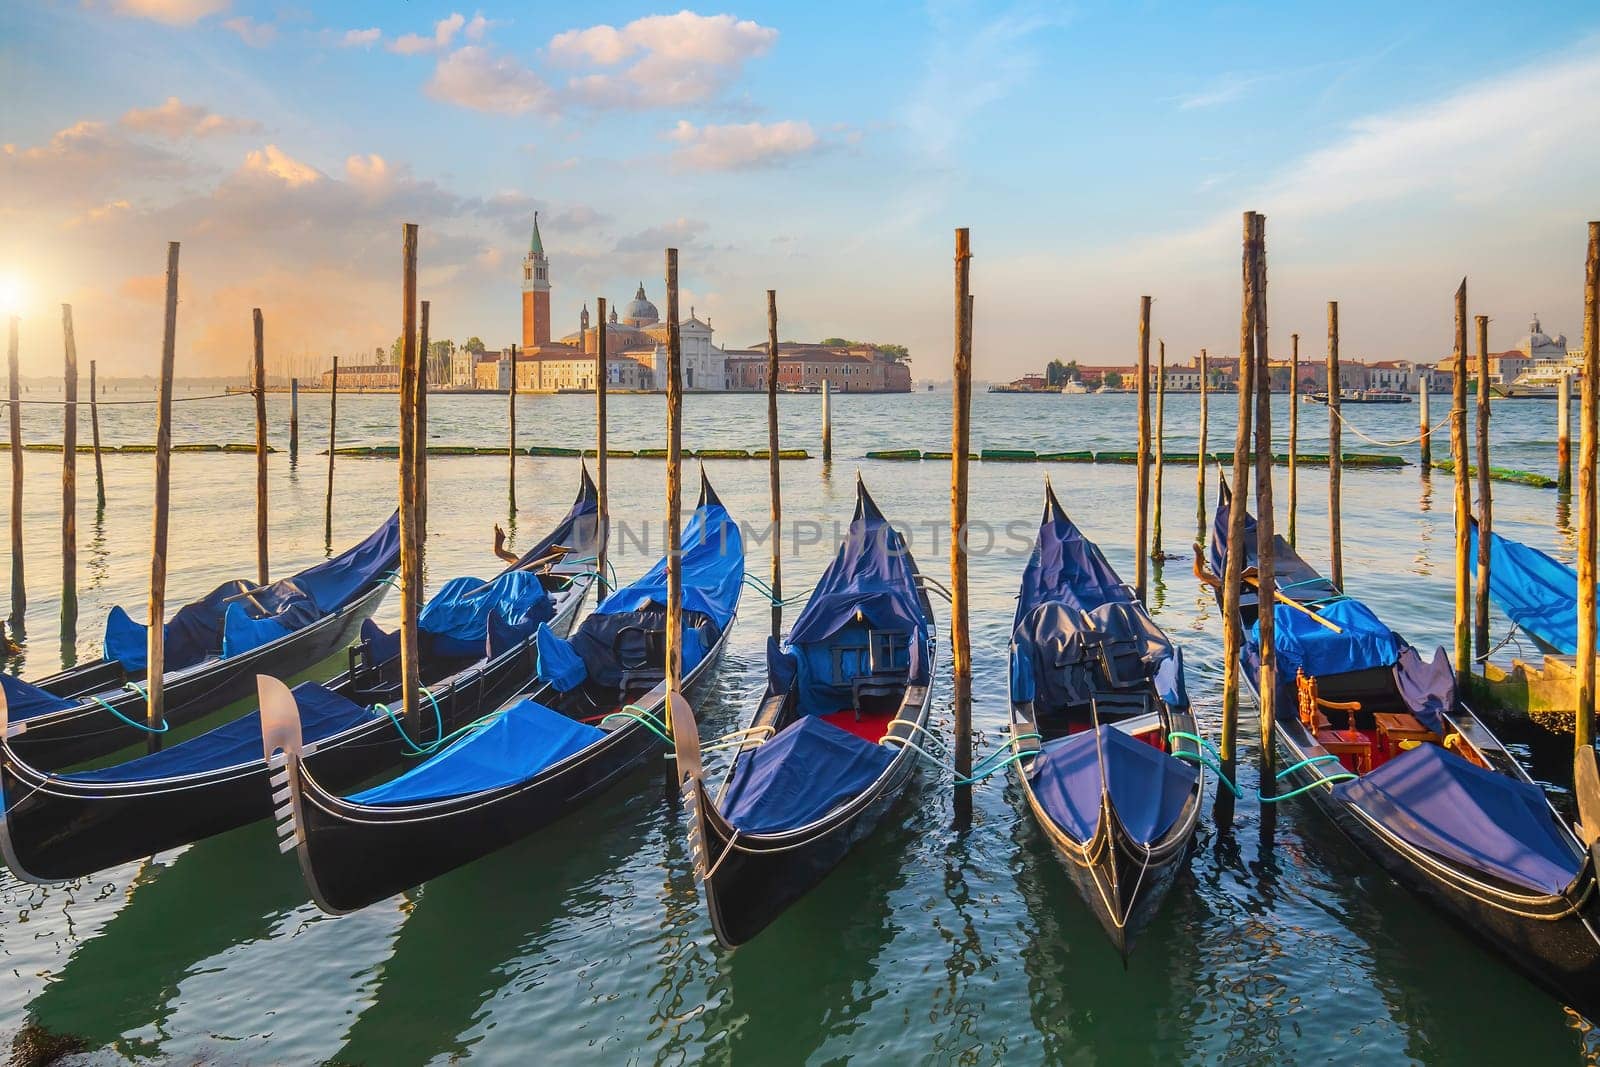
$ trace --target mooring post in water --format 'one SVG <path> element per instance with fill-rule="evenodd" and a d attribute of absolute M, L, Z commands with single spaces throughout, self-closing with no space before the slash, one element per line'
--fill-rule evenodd
<path fill-rule="evenodd" d="M 1297 476 L 1298 454 L 1298 380 L 1299 376 L 1298 333 L 1292 333 L 1288 402 L 1287 540 L 1290 547 L 1295 547 L 1297 536 Z"/>
<path fill-rule="evenodd" d="M 780 638 L 782 625 L 781 533 L 780 448 L 778 424 L 777 384 L 779 371 L 778 360 L 778 322 L 775 290 L 767 290 L 768 349 L 767 372 L 767 407 L 769 470 L 769 489 L 771 509 L 772 541 L 770 586 L 773 598 L 771 609 L 771 636 Z"/>
<path fill-rule="evenodd" d="M 517 346 L 513 343 L 510 347 L 510 373 L 508 395 L 508 499 L 510 512 L 514 516 L 517 509 L 515 483 L 516 449 Z"/>
<path fill-rule="evenodd" d="M 1274 517 L 1272 493 L 1273 460 L 1271 422 L 1271 386 L 1268 323 L 1265 217 L 1258 213 L 1255 217 L 1255 253 L 1253 265 L 1253 347 L 1257 367 L 1255 445 L 1256 456 L 1257 594 L 1260 659 L 1258 693 L 1259 719 L 1261 738 L 1260 751 L 1261 793 L 1265 798 L 1275 796 L 1275 705 L 1277 674 L 1274 615 L 1276 602 Z"/>
<path fill-rule="evenodd" d="M 1253 212 L 1246 212 L 1243 217 L 1241 330 L 1238 367 L 1238 411 L 1233 458 L 1233 470 L 1223 580 L 1224 661 L 1220 753 L 1223 773 L 1232 780 L 1236 772 L 1238 700 L 1242 626 L 1239 614 L 1246 547 L 1244 543 L 1250 469 L 1250 436 L 1255 369 L 1254 348 L 1254 253 L 1256 233 Z"/>
<path fill-rule="evenodd" d="M 19 338 L 20 318 L 14 315 L 8 321 L 8 426 L 11 469 L 10 501 L 11 569 L 11 613 L 9 621 L 12 641 L 20 644 L 25 631 L 26 604 L 23 526 L 23 499 L 24 465 L 20 417 Z"/>
<path fill-rule="evenodd" d="M 97 360 L 90 360 L 90 403 L 92 444 L 96 483 L 97 508 L 103 510 L 105 506 L 105 494 L 98 415 L 97 388 Z"/>
<path fill-rule="evenodd" d="M 325 541 L 331 549 L 336 441 L 338 374 L 338 356 L 333 356 L 332 361 L 332 369 L 330 379 L 330 400 L 328 450 L 328 468 L 325 507 Z"/>
<path fill-rule="evenodd" d="M 597 514 L 599 536 L 596 559 L 597 587 L 597 604 L 606 597 L 608 588 L 606 576 L 609 536 L 609 513 L 607 471 L 607 395 L 609 380 L 607 333 L 607 298 L 597 296 L 597 347 L 595 377 L 596 408 Z"/>
<path fill-rule="evenodd" d="M 1419 458 L 1421 477 L 1425 479 L 1429 478 L 1432 466 L 1430 398 L 1431 388 L 1431 375 L 1420 371 L 1418 384 L 1419 416 L 1420 425 L 1419 436 Z"/>
<path fill-rule="evenodd" d="M 956 690 L 954 772 L 959 780 L 970 779 L 972 766 L 971 712 L 971 655 L 969 617 L 967 538 L 973 307 L 970 285 L 970 235 L 967 227 L 955 230 L 955 348 L 953 366 L 952 461 L 951 496 L 951 639 L 953 672 Z M 957 789 L 957 817 L 970 813 L 970 786 Z"/>
<path fill-rule="evenodd" d="M 1558 493 L 1570 495 L 1571 489 L 1570 391 L 1571 385 L 1569 373 L 1563 369 L 1558 378 L 1557 445 L 1558 457 Z"/>
<path fill-rule="evenodd" d="M 256 455 L 256 532 L 258 565 L 257 584 L 263 586 L 269 584 L 268 537 L 268 469 L 264 345 L 264 325 L 262 309 L 256 307 L 253 311 L 253 351 L 252 384 L 255 405 Z"/>
<path fill-rule="evenodd" d="M 1580 749 L 1594 745 L 1597 637 L 1596 628 L 1596 476 L 1597 454 L 1600 450 L 1600 222 L 1589 222 L 1584 307 L 1583 369 L 1579 385 L 1581 398 L 1580 417 L 1579 500 L 1577 575 L 1578 580 L 1577 683 L 1575 724 L 1575 743 Z"/>
<path fill-rule="evenodd" d="M 170 487 L 171 421 L 178 292 L 179 242 L 170 242 L 168 248 L 163 342 L 158 399 L 155 450 L 155 488 L 150 590 L 147 608 L 147 745 L 150 752 L 160 751 L 164 724 L 164 629 Z"/>
<path fill-rule="evenodd" d="M 1478 518 L 1477 572 L 1474 603 L 1474 650 L 1477 661 L 1482 664 L 1489 655 L 1489 614 L 1490 536 L 1492 529 L 1492 493 L 1490 481 L 1490 401 L 1488 379 L 1488 315 L 1475 316 L 1478 350 L 1478 366 L 1476 419 Z"/>
<path fill-rule="evenodd" d="M 821 402 L 822 408 L 822 463 L 827 464 L 831 463 L 832 457 L 831 432 L 831 381 L 825 377 L 822 382 Z"/>
<path fill-rule="evenodd" d="M 1455 295 L 1455 344 L 1453 364 L 1454 375 L 1450 421 L 1451 427 L 1451 450 L 1455 476 L 1454 521 L 1455 602 L 1454 609 L 1454 664 L 1458 678 L 1469 678 L 1472 661 L 1470 623 L 1472 595 L 1469 574 L 1469 528 L 1471 505 L 1469 478 L 1470 459 L 1467 441 L 1466 414 L 1467 348 L 1467 289 L 1464 277 Z"/>
<path fill-rule="evenodd" d="M 415 436 L 413 481 L 417 498 L 417 541 L 419 557 L 419 575 L 425 566 L 428 522 L 427 433 L 427 386 L 429 339 L 430 302 L 421 300 L 418 348 L 418 364 L 415 382 Z"/>
<path fill-rule="evenodd" d="M 299 379 L 295 377 L 290 379 L 290 427 L 289 456 L 291 463 L 297 463 L 299 447 L 299 429 L 298 406 Z"/>
<path fill-rule="evenodd" d="M 1151 528 L 1151 540 L 1150 557 L 1153 562 L 1165 559 L 1162 544 L 1162 510 L 1164 451 L 1164 415 L 1166 371 L 1164 338 L 1158 341 L 1158 359 L 1156 393 L 1156 410 L 1154 436 L 1154 455 L 1153 514 Z"/>
<path fill-rule="evenodd" d="M 403 298 L 399 395 L 399 512 L 401 618 L 401 685 L 405 728 L 414 740 L 421 739 L 420 676 L 417 618 L 421 594 L 415 475 L 415 418 L 417 359 L 417 224 L 405 223 L 403 227 L 402 291 Z"/>
<path fill-rule="evenodd" d="M 1207 469 L 1209 458 L 1207 454 L 1208 416 L 1208 358 L 1206 349 L 1202 348 L 1198 359 L 1199 379 L 1199 422 L 1197 456 L 1197 543 L 1204 545 L 1207 523 L 1206 494 Z"/>
<path fill-rule="evenodd" d="M 1344 580 L 1342 549 L 1342 513 L 1341 490 L 1342 466 L 1340 400 L 1339 306 L 1336 300 L 1328 302 L 1327 403 L 1329 426 L 1329 502 L 1330 551 L 1331 559 L 1330 576 L 1333 586 L 1343 592 Z"/>
<path fill-rule="evenodd" d="M 64 349 L 64 381 L 61 530 L 62 538 L 62 567 L 61 622 L 64 633 L 75 626 L 77 614 L 76 458 L 78 414 L 78 376 L 77 355 L 71 305 L 62 304 L 62 318 Z"/>
<path fill-rule="evenodd" d="M 1148 586 L 1150 437 L 1149 385 L 1150 367 L 1149 335 L 1151 296 L 1141 296 L 1138 335 L 1137 385 L 1136 500 L 1135 529 L 1135 592 L 1141 603 L 1146 602 Z"/>
<path fill-rule="evenodd" d="M 681 339 L 679 319 L 678 249 L 668 247 L 665 254 L 668 335 L 666 396 L 667 402 L 667 464 L 666 481 L 667 503 L 666 560 L 666 637 L 665 660 L 666 688 L 669 694 L 681 693 L 682 682 L 681 438 Z M 664 705 L 664 718 L 670 735 L 672 731 L 672 702 L 670 698 Z"/>

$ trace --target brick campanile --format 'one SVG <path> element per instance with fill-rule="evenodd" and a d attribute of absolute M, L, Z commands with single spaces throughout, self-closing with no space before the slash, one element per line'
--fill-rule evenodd
<path fill-rule="evenodd" d="M 544 251 L 535 212 L 530 248 L 523 261 L 524 273 L 522 288 L 522 344 L 524 349 L 532 350 L 549 344 L 551 339 L 550 290 L 548 260 Z"/>

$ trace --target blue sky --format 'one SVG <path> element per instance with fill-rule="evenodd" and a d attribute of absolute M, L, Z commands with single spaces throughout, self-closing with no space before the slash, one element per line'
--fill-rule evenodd
<path fill-rule="evenodd" d="M 1474 312 L 1494 317 L 1492 345 L 1509 348 L 1536 310 L 1548 328 L 1577 336 L 1585 220 L 1600 214 L 1600 11 L 1583 3 L 1479 4 L 758 4 L 729 7 L 394 4 L 286 5 L 238 0 L 23 0 L 0 11 L 0 292 L 20 292 L 26 370 L 58 365 L 58 302 L 73 302 L 81 341 L 113 373 L 154 366 L 165 240 L 183 241 L 182 372 L 231 371 L 244 364 L 251 306 L 264 307 L 270 344 L 286 351 L 354 355 L 397 332 L 399 222 L 422 224 L 423 295 L 432 300 L 436 335 L 516 341 L 519 261 L 537 207 L 551 259 L 558 333 L 575 327 L 579 306 L 597 294 L 626 301 L 638 280 L 659 300 L 662 247 L 681 247 L 686 297 L 732 346 L 764 335 L 764 289 L 778 288 L 785 338 L 836 334 L 909 343 L 919 375 L 948 375 L 953 227 L 973 228 L 977 374 L 1007 378 L 1055 357 L 1130 362 L 1139 295 L 1156 296 L 1155 329 L 1175 359 L 1236 344 L 1239 212 L 1267 213 L 1275 348 L 1295 330 L 1320 354 L 1326 300 L 1340 299 L 1347 355 L 1438 358 L 1449 346 L 1452 289 L 1467 274 Z"/>

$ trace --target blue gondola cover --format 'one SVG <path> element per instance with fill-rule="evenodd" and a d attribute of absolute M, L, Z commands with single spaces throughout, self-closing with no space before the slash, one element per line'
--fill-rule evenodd
<path fill-rule="evenodd" d="M 1298 669 L 1313 678 L 1365 669 L 1392 666 L 1405 646 L 1401 639 L 1362 602 L 1346 598 L 1319 606 L 1316 610 L 1319 615 L 1340 628 L 1338 633 L 1301 612 L 1284 604 L 1276 604 L 1274 610 L 1275 642 L 1280 677 L 1293 680 Z M 1259 647 L 1259 624 L 1251 626 L 1246 638 L 1249 645 Z"/>
<path fill-rule="evenodd" d="M 1561 828 L 1538 787 L 1477 766 L 1439 746 L 1426 744 L 1389 760 L 1361 778 L 1336 785 L 1335 793 L 1414 847 L 1529 891 L 1551 894 L 1562 893 L 1580 873 L 1585 859 Z"/>
<path fill-rule="evenodd" d="M 744 576 L 744 552 L 741 531 L 720 503 L 706 503 L 697 508 L 682 534 L 681 576 L 684 612 L 702 612 L 714 622 L 719 631 L 726 627 L 735 614 Z M 664 609 L 666 602 L 666 560 L 662 557 L 643 577 L 611 594 L 595 611 L 595 615 L 626 614 L 654 606 Z"/>
<path fill-rule="evenodd" d="M 1574 654 L 1577 648 L 1577 580 L 1575 570 L 1541 551 L 1490 532 L 1490 593 L 1496 605 L 1518 626 L 1561 653 Z M 1479 529 L 1475 521 L 1471 524 L 1469 560 L 1475 578 L 1477 566 Z"/>
<path fill-rule="evenodd" d="M 1103 726 L 1047 744 L 1029 772 L 1032 791 L 1051 821 L 1080 843 L 1092 838 L 1099 824 L 1102 794 L 1100 756 L 1096 750 L 1096 732 L 1102 739 L 1106 777 L 1113 807 L 1128 833 L 1141 844 L 1153 844 L 1171 829 L 1181 815 L 1198 777 L 1198 770 L 1115 728 Z"/>
<path fill-rule="evenodd" d="M 167 779 L 261 762 L 263 756 L 260 711 L 254 711 L 216 728 L 151 754 L 104 768 L 61 775 L 65 780 L 88 783 L 116 783 Z M 372 719 L 374 713 L 319 684 L 308 681 L 293 688 L 301 722 L 302 742 L 309 745 Z"/>
<path fill-rule="evenodd" d="M 44 713 L 66 709 L 77 705 L 75 700 L 59 697 L 10 674 L 0 673 L 0 688 L 5 694 L 8 720 L 13 723 Z"/>
<path fill-rule="evenodd" d="M 512 643 L 512 635 L 530 636 L 544 622 L 553 617 L 554 609 L 538 575 L 528 571 L 508 570 L 489 582 L 474 577 L 458 577 L 447 582 L 427 603 L 418 616 L 418 627 L 432 635 L 434 652 L 445 655 L 485 655 L 491 615 L 496 617 L 497 643 L 504 647 Z"/>
<path fill-rule="evenodd" d="M 807 825 L 869 787 L 889 766 L 894 754 L 884 746 L 871 743 L 814 716 L 804 716 L 740 759 L 719 806 L 727 820 L 744 833 L 772 833 Z"/>
<path fill-rule="evenodd" d="M 528 698 L 493 716 L 483 727 L 422 764 L 390 781 L 348 797 L 352 803 L 378 806 L 423 803 L 511 785 L 530 780 L 546 768 L 602 739 L 606 734 L 599 728 L 575 721 Z"/>
<path fill-rule="evenodd" d="M 1413 715 L 1433 732 L 1443 735 L 1446 731 L 1445 716 L 1454 710 L 1457 696 L 1456 677 L 1448 655 L 1442 646 L 1437 647 L 1431 660 L 1424 660 L 1416 649 L 1407 645 L 1396 660 L 1393 671 L 1398 692 Z"/>
<path fill-rule="evenodd" d="M 554 633 L 546 623 L 541 623 L 537 632 L 537 675 L 539 680 L 550 684 L 562 692 L 568 692 L 584 682 L 587 674 L 584 662 L 570 643 Z"/>
<path fill-rule="evenodd" d="M 222 634 L 222 655 L 224 659 L 236 656 L 286 636 L 292 632 L 275 616 L 254 618 L 241 602 L 235 601 L 229 605 L 225 613 Z"/>

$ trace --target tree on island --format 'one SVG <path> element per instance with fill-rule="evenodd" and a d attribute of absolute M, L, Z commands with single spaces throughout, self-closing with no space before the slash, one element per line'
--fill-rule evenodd
<path fill-rule="evenodd" d="M 1047 387 L 1059 388 L 1068 381 L 1068 366 L 1059 359 L 1054 359 L 1047 365 L 1045 377 Z"/>
<path fill-rule="evenodd" d="M 1104 387 L 1111 389 L 1117 389 L 1122 387 L 1122 376 L 1119 372 L 1113 371 L 1108 371 L 1104 377 Z"/>
<path fill-rule="evenodd" d="M 477 336 L 473 336 L 461 344 L 460 348 L 464 351 L 469 352 L 475 355 L 479 355 L 486 351 L 486 346 L 482 340 Z"/>
<path fill-rule="evenodd" d="M 829 337 L 818 342 L 819 346 L 834 348 L 854 348 L 869 347 L 877 350 L 896 362 L 908 361 L 910 357 L 908 348 L 901 344 L 853 341 L 839 337 Z"/>

